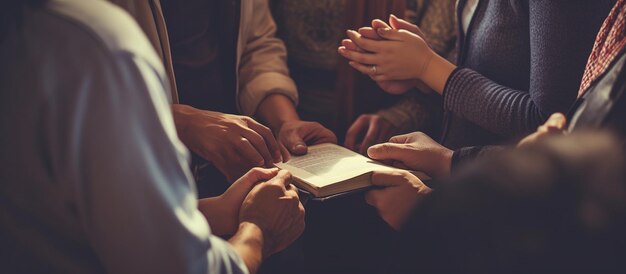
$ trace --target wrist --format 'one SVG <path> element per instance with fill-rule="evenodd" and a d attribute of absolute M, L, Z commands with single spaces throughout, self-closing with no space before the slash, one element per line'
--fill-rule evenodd
<path fill-rule="evenodd" d="M 436 54 L 435 52 L 429 49 L 425 55 L 416 54 L 415 56 L 416 60 L 415 59 L 415 64 L 420 64 L 421 62 L 421 65 L 415 67 L 415 71 L 413 72 L 414 78 L 415 79 L 423 81 L 424 77 L 426 76 L 426 72 L 430 70 L 431 64 Z"/>
<path fill-rule="evenodd" d="M 250 248 L 255 250 L 261 254 L 262 260 L 271 254 L 271 241 L 269 241 L 270 237 L 268 237 L 266 230 L 262 228 L 262 226 L 255 222 L 247 221 L 242 221 L 239 225 L 238 232 L 241 232 L 247 235 L 246 239 L 242 242 Z"/>
<path fill-rule="evenodd" d="M 256 224 L 248 222 L 240 222 L 238 232 L 231 238 L 228 241 L 233 248 L 243 260 L 247 267 L 250 273 L 256 273 L 264 259 L 268 254 L 265 247 L 266 244 L 264 235 L 261 229 Z"/>
<path fill-rule="evenodd" d="M 192 113 L 194 109 L 190 106 L 179 104 L 172 104 L 171 108 L 176 130 L 178 134 L 180 139 L 183 140 L 189 127 L 189 121 L 188 116 Z"/>
<path fill-rule="evenodd" d="M 282 126 L 287 122 L 298 121 L 300 120 L 295 108 L 293 101 L 284 95 L 279 93 L 277 93 L 268 95 L 260 104 L 256 115 L 262 120 L 277 134 Z"/>
<path fill-rule="evenodd" d="M 430 50 L 428 59 L 425 67 L 421 75 L 417 79 L 421 80 L 425 84 L 437 93 L 442 94 L 448 79 L 456 67 L 456 66 L 434 52 Z"/>
<path fill-rule="evenodd" d="M 440 167 L 440 171 L 438 172 L 438 176 L 439 178 L 446 177 L 450 176 L 451 172 L 451 164 L 454 151 L 446 148 L 443 148 L 442 150 L 439 167 Z"/>

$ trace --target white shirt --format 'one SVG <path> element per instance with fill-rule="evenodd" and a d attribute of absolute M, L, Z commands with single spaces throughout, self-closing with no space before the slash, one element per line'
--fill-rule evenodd
<path fill-rule="evenodd" d="M 462 12 L 461 20 L 464 35 L 468 33 L 467 32 L 471 23 L 472 18 L 473 18 L 476 11 L 477 5 L 478 7 L 479 0 L 467 0 Z"/>
<path fill-rule="evenodd" d="M 198 210 L 195 189 L 188 168 L 188 152 L 177 137 L 167 97 L 167 80 L 160 60 L 135 22 L 122 10 L 100 0 L 52 0 L 42 9 L 25 11 L 22 23 L 0 39 L 0 188 L 0 269 L 6 273 L 247 273 L 246 267 L 228 243 L 212 235 L 206 220 Z"/>

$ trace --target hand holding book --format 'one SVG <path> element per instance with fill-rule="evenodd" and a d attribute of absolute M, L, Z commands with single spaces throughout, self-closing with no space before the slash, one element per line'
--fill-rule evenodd
<path fill-rule="evenodd" d="M 402 135 L 392 137 L 389 142 L 372 146 L 368 150 L 368 156 L 375 160 L 403 169 L 421 171 L 435 178 L 449 177 L 451 168 L 451 160 L 453 151 L 441 145 L 425 134 L 421 132 L 416 132 L 408 134 Z"/>

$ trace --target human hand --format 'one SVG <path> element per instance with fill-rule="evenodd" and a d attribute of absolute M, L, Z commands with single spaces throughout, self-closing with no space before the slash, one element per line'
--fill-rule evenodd
<path fill-rule="evenodd" d="M 185 105 L 173 105 L 172 109 L 176 126 L 180 139 L 193 151 L 216 166 L 231 182 L 253 167 L 271 166 L 276 162 L 282 162 L 282 157 L 279 146 L 270 129 L 262 125 L 249 117 L 196 109 Z"/>
<path fill-rule="evenodd" d="M 420 29 L 416 26 L 404 20 L 399 19 L 392 14 L 390 17 L 390 22 L 391 26 L 381 20 L 377 19 L 372 21 L 372 27 L 364 27 L 359 29 L 358 31 L 363 37 L 374 40 L 381 40 L 381 37 L 377 34 L 377 29 L 382 28 L 404 29 L 424 37 Z M 391 94 L 402 94 L 417 86 L 426 91 L 430 89 L 427 86 L 417 79 L 410 79 L 408 80 L 392 80 L 376 81 L 380 88 Z M 347 50 L 359 52 L 366 52 L 360 48 L 350 39 L 344 39 L 341 44 Z"/>
<path fill-rule="evenodd" d="M 279 173 L 277 168 L 268 169 L 254 168 L 238 179 L 220 196 L 210 198 L 200 199 L 198 207 L 205 216 L 209 222 L 213 233 L 221 236 L 232 235 L 237 231 L 239 223 L 239 215 L 240 209 L 245 198 L 253 187 L 259 183 L 273 178 Z"/>
<path fill-rule="evenodd" d="M 378 171 L 373 173 L 371 179 L 373 185 L 384 188 L 371 190 L 366 195 L 366 202 L 375 207 L 383 220 L 396 230 L 400 230 L 407 220 L 413 210 L 432 190 L 424 184 L 419 178 L 407 171 L 398 170 L 396 171 Z"/>
<path fill-rule="evenodd" d="M 567 123 L 566 117 L 561 113 L 553 113 L 549 118 L 542 126 L 538 127 L 537 131 L 529 135 L 523 139 L 518 143 L 518 147 L 524 147 L 531 144 L 535 143 L 544 138 L 550 136 L 554 135 L 563 134 Z"/>
<path fill-rule="evenodd" d="M 317 122 L 310 122 L 298 120 L 284 122 L 280 127 L 277 135 L 281 144 L 283 144 L 293 155 L 302 155 L 307 153 L 307 145 L 310 145 L 326 143 L 337 143 L 337 139 L 334 133 Z M 288 160 L 288 154 L 283 157 Z"/>
<path fill-rule="evenodd" d="M 393 136 L 399 133 L 399 129 L 379 115 L 375 114 L 363 114 L 358 117 L 348 130 L 346 134 L 344 146 L 347 148 L 365 155 L 368 148 L 372 145 L 382 143 L 388 141 Z"/>
<path fill-rule="evenodd" d="M 289 183 L 292 178 L 290 173 L 286 171 L 279 171 L 277 176 L 265 183 L 261 183 L 254 187 L 246 197 L 241 207 L 239 218 L 240 223 L 253 223 L 261 229 L 264 237 L 263 252 L 265 257 L 275 253 L 287 247 L 301 235 L 304 230 L 305 225 L 304 220 L 304 208 L 299 199 L 295 187 Z"/>
<path fill-rule="evenodd" d="M 367 39 L 357 32 L 352 30 L 347 31 L 348 37 L 360 48 L 368 52 L 360 52 L 347 50 L 345 46 L 339 47 L 338 51 L 346 58 L 350 60 L 349 64 L 354 68 L 363 73 L 368 75 L 376 81 L 399 80 L 421 79 L 424 73 L 427 69 L 431 60 L 436 55 L 423 39 L 417 35 L 405 30 L 396 30 L 388 28 L 377 29 L 378 35 L 387 40 L 378 41 Z"/>
<path fill-rule="evenodd" d="M 391 165 L 401 168 L 424 172 L 430 176 L 437 178 L 449 176 L 451 167 L 451 162 L 453 151 L 441 145 L 425 134 L 421 132 L 415 132 L 409 134 L 401 135 L 392 137 L 388 143 L 371 146 L 368 150 L 369 157 L 373 159 L 391 163 Z"/>

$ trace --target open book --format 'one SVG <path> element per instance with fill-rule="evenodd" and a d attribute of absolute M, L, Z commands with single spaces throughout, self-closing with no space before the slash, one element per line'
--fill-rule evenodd
<path fill-rule="evenodd" d="M 322 144 L 308 147 L 308 154 L 301 156 L 291 156 L 291 159 L 285 163 L 279 163 L 275 165 L 281 169 L 290 171 L 294 177 L 296 186 L 310 193 L 317 198 L 321 198 L 359 189 L 371 186 L 371 173 L 374 171 L 397 170 L 399 168 L 391 167 L 334 144 Z M 410 171 L 423 180 L 429 178 L 424 173 Z"/>

